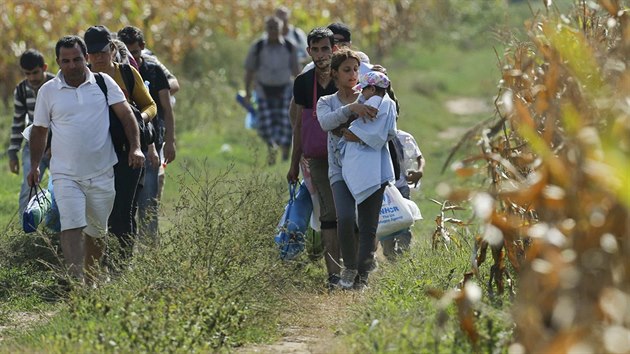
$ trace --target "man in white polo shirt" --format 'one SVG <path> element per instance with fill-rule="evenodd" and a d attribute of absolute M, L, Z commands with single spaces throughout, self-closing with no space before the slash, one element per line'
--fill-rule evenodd
<path fill-rule="evenodd" d="M 65 36 L 56 43 L 56 60 L 61 70 L 56 77 L 42 86 L 35 106 L 33 126 L 30 139 L 32 168 L 28 176 L 29 185 L 38 184 L 40 172 L 38 166 L 46 145 L 48 127 L 52 130 L 50 171 L 52 176 L 56 202 L 59 208 L 61 225 L 61 246 L 66 264 L 71 275 L 82 281 L 84 270 L 90 271 L 103 255 L 104 243 L 100 239 L 107 233 L 107 220 L 112 208 L 115 195 L 113 167 L 117 160 L 109 132 L 109 104 L 121 121 L 131 146 L 129 150 L 129 164 L 137 169 L 144 164 L 144 156 L 140 149 L 138 126 L 122 91 L 110 76 L 103 74 L 108 94 L 107 100 L 96 82 L 94 75 L 87 67 L 87 48 L 79 36 Z"/>

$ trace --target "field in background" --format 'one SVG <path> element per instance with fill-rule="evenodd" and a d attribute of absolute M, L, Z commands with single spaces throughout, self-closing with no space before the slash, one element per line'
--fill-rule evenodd
<path fill-rule="evenodd" d="M 420 337 L 425 350 L 470 350 L 454 322 L 443 334 L 437 330 L 439 305 L 420 291 L 429 288 L 450 289 L 456 286 L 469 264 L 471 234 L 461 236 L 462 246 L 431 251 L 430 239 L 439 207 L 428 199 L 442 199 L 436 188 L 442 182 L 462 184 L 450 169 L 440 173 L 450 150 L 459 140 L 467 128 L 492 116 L 494 98 L 499 78 L 495 49 L 501 54 L 502 47 L 491 32 L 477 30 L 478 35 L 472 39 L 433 31 L 434 37 L 417 35 L 414 40 L 393 46 L 390 55 L 383 57 L 381 64 L 387 67 L 402 107 L 399 127 L 415 136 L 428 162 L 421 190 L 411 194 L 426 218 L 414 227 L 415 247 L 412 253 L 393 266 L 384 263 L 381 275 L 376 276 L 368 297 L 354 308 L 350 329 L 341 332 L 347 336 L 349 346 L 358 352 L 395 350 L 403 352 L 417 350 L 418 341 L 400 341 L 400 338 Z M 242 78 L 241 61 L 248 44 L 217 36 L 211 56 L 200 50 L 192 52 L 180 69 L 182 86 L 175 109 L 178 128 L 178 158 L 167 169 L 167 181 L 163 199 L 162 226 L 171 239 L 171 246 L 177 248 L 177 236 L 187 247 L 198 246 L 194 241 L 199 232 L 182 228 L 188 222 L 201 222 L 193 213 L 201 210 L 204 200 L 218 198 L 226 192 L 238 194 L 238 183 L 246 184 L 242 191 L 250 193 L 247 200 L 261 207 L 258 223 L 252 221 L 246 228 L 259 243 L 243 248 L 250 252 L 258 246 L 264 259 L 260 266 L 270 268 L 275 279 L 264 277 L 260 290 L 269 290 L 269 299 L 260 299 L 255 312 L 248 312 L 239 307 L 224 309 L 228 320 L 239 318 L 225 333 L 233 334 L 242 326 L 250 328 L 250 333 L 216 345 L 231 345 L 238 341 L 267 340 L 274 337 L 273 329 L 265 328 L 269 333 L 252 333 L 251 313 L 272 318 L 278 304 L 273 291 L 282 290 L 280 278 L 299 291 L 307 292 L 319 286 L 321 271 L 311 265 L 301 280 L 290 280 L 291 268 L 281 269 L 274 263 L 271 242 L 274 224 L 282 212 L 286 191 L 287 162 L 271 167 L 266 166 L 265 148 L 253 131 L 244 129 L 244 112 L 233 100 Z M 38 297 L 25 299 L 33 287 L 52 283 L 51 274 L 29 261 L 29 253 L 18 247 L 31 242 L 33 238 L 24 239 L 11 219 L 20 179 L 0 168 L 0 184 L 7 186 L 0 191 L 0 225 L 5 232 L 0 238 L 0 284 L 7 287 L 0 291 L 0 323 L 12 324 L 12 312 L 36 313 L 53 310 L 62 313 L 55 324 L 72 329 L 72 319 L 96 323 L 99 317 L 88 314 L 89 303 L 100 303 L 116 306 L 116 298 L 128 287 L 137 294 L 145 290 L 163 302 L 181 291 L 182 284 L 170 278 L 181 272 L 200 272 L 189 281 L 204 282 L 204 269 L 186 263 L 208 255 L 205 250 L 189 259 L 168 253 L 160 254 L 183 262 L 184 267 L 178 270 L 165 265 L 159 269 L 169 274 L 164 288 L 171 289 L 163 299 L 156 295 L 159 290 L 150 285 L 150 276 L 161 278 L 164 274 L 151 274 L 151 258 L 139 267 L 150 273 L 144 277 L 132 272 L 127 282 L 113 282 L 109 289 L 93 295 L 80 294 L 68 304 L 57 302 L 49 303 Z M 512 328 L 505 316 L 509 297 L 491 301 L 482 314 L 486 320 L 489 348 L 501 348 L 509 340 Z M 212 302 L 193 302 L 190 296 L 180 300 L 171 314 L 175 325 L 197 306 L 211 306 Z M 519 25 L 529 10 L 525 3 L 519 2 L 501 15 L 505 25 Z M 133 310 L 148 311 L 148 320 L 156 320 L 161 307 L 143 307 L 126 298 L 131 304 L 119 316 L 134 324 Z M 54 337 L 58 332 L 44 326 L 38 333 L 60 348 L 67 348 L 63 338 Z M 213 189 L 208 187 L 217 176 L 234 183 L 232 188 L 221 182 Z M 220 238 L 224 230 L 208 226 L 203 231 Z M 20 338 L 21 345 L 36 345 L 35 337 Z M 208 296 L 217 295 L 207 290 L 193 287 L 187 291 L 199 291 Z M 232 210 L 238 217 L 255 214 L 250 208 L 244 208 L 248 214 Z M 226 214 L 210 214 L 204 215 L 213 222 Z M 238 226 L 225 233 L 231 237 L 238 233 Z M 407 343 L 410 347 L 390 347 L 396 342 Z M 8 260 L 2 260 L 2 256 L 14 251 L 18 251 Z M 0 167 L 9 165 L 4 154 L 0 160 Z M 164 331 L 165 335 L 181 336 L 185 333 Z M 157 348 L 169 348 L 168 343 L 155 343 Z M 93 334 L 89 328 L 81 334 L 88 338 Z M 132 340 L 125 349 L 138 349 Z M 459 112 L 450 105 L 460 103 Z M 371 48 L 359 48 L 372 55 Z M 21 332 L 18 327 L 11 335 L 16 336 Z M 467 219 L 468 211 L 457 216 Z M 4 132 L 7 126 L 4 121 L 0 126 Z M 460 114 L 462 109 L 474 114 Z M 195 196 L 193 203 L 185 197 Z M 210 316 L 198 320 L 203 324 Z M 264 203 L 255 196 L 268 199 Z"/>

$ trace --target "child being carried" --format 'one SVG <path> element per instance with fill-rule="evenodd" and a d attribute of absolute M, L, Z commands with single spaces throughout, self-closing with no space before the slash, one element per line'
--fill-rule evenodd
<path fill-rule="evenodd" d="M 357 117 L 350 123 L 349 127 L 341 129 L 343 136 L 338 145 L 340 153 L 339 160 L 342 167 L 342 174 L 350 191 L 358 204 L 374 193 L 381 186 L 383 177 L 378 174 L 361 174 L 356 171 L 364 171 L 366 166 L 375 171 L 381 171 L 381 164 L 391 164 L 389 153 L 383 153 L 383 147 L 396 136 L 396 104 L 387 94 L 387 90 L 390 85 L 388 77 L 381 72 L 371 71 L 361 76 L 355 90 L 361 90 L 359 101 L 378 109 L 378 113 L 374 119 L 370 119 L 363 117 Z"/>

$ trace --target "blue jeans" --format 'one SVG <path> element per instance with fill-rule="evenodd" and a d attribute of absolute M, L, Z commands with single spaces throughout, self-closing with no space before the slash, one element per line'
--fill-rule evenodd
<path fill-rule="evenodd" d="M 21 220 L 23 212 L 27 205 L 29 201 L 30 188 L 28 184 L 27 177 L 29 172 L 31 168 L 30 151 L 30 147 L 27 141 L 22 150 L 22 169 L 23 179 L 19 196 L 19 216 Z M 47 157 L 43 157 L 41 161 L 39 166 L 40 170 L 40 182 L 46 170 L 49 166 L 49 160 Z"/>
<path fill-rule="evenodd" d="M 139 234 L 141 238 L 147 241 L 152 240 L 156 240 L 158 235 L 158 210 L 159 206 L 158 197 L 158 178 L 159 166 L 152 166 L 147 158 L 145 162 L 145 170 L 144 183 L 138 194 L 138 216 Z"/>

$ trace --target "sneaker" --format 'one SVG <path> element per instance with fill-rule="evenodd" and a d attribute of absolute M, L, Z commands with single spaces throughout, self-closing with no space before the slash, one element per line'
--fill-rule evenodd
<path fill-rule="evenodd" d="M 355 280 L 354 284 L 353 289 L 356 290 L 362 291 L 368 288 L 368 273 L 364 274 L 358 274 Z"/>
<path fill-rule="evenodd" d="M 357 270 L 350 269 L 346 268 L 344 268 L 341 273 L 341 278 L 339 281 L 339 286 L 343 289 L 352 289 L 354 285 L 355 279 L 357 275 Z"/>
<path fill-rule="evenodd" d="M 332 290 L 338 287 L 339 287 L 339 282 L 341 278 L 337 274 L 331 273 L 328 277 L 327 286 L 329 290 Z"/>

